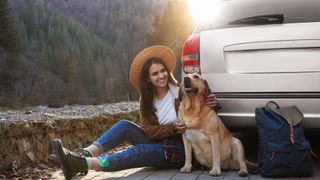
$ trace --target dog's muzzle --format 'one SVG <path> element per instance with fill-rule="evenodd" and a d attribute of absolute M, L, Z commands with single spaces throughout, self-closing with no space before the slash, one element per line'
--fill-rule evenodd
<path fill-rule="evenodd" d="M 194 94 L 198 92 L 198 88 L 192 87 L 191 85 L 191 81 L 190 77 L 184 77 L 184 89 L 187 94 Z"/>

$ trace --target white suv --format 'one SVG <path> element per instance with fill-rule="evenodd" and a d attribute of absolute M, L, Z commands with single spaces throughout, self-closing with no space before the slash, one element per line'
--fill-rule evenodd
<path fill-rule="evenodd" d="M 227 126 L 236 128 L 251 127 L 255 126 L 254 112 L 256 107 L 261 107 L 271 100 L 277 102 L 280 106 L 295 105 L 304 113 L 303 126 L 309 128 L 320 128 L 320 0 L 225 0 L 218 3 L 214 9 L 219 9 L 220 15 L 212 19 L 209 23 L 198 24 L 191 37 L 185 42 L 182 54 L 183 74 L 197 72 L 206 78 L 211 88 L 217 96 L 222 107 L 218 113 L 221 118 Z"/>

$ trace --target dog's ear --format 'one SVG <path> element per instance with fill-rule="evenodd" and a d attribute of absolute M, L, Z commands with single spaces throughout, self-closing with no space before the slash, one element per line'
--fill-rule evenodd
<path fill-rule="evenodd" d="M 212 94 L 212 92 L 209 86 L 207 81 L 205 79 L 204 81 L 206 88 L 205 93 L 205 97 L 209 96 L 208 95 Z"/>

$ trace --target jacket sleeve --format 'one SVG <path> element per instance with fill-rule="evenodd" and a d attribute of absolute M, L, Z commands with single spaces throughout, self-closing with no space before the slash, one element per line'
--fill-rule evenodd
<path fill-rule="evenodd" d="M 177 127 L 172 124 L 168 125 L 159 125 L 159 124 L 156 119 L 147 119 L 143 117 L 141 117 L 141 126 L 147 137 L 150 139 L 156 140 L 166 138 L 175 134 L 176 134 L 177 129 L 175 128 Z"/>

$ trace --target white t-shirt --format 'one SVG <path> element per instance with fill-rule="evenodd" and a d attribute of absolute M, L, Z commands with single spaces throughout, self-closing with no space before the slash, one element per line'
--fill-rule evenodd
<path fill-rule="evenodd" d="M 169 90 L 165 96 L 160 100 L 154 98 L 154 107 L 157 109 L 156 114 L 158 118 L 159 124 L 162 125 L 171 124 L 178 120 L 177 115 L 175 107 L 175 98 L 177 98 L 179 89 L 180 88 L 176 86 L 169 83 Z"/>

